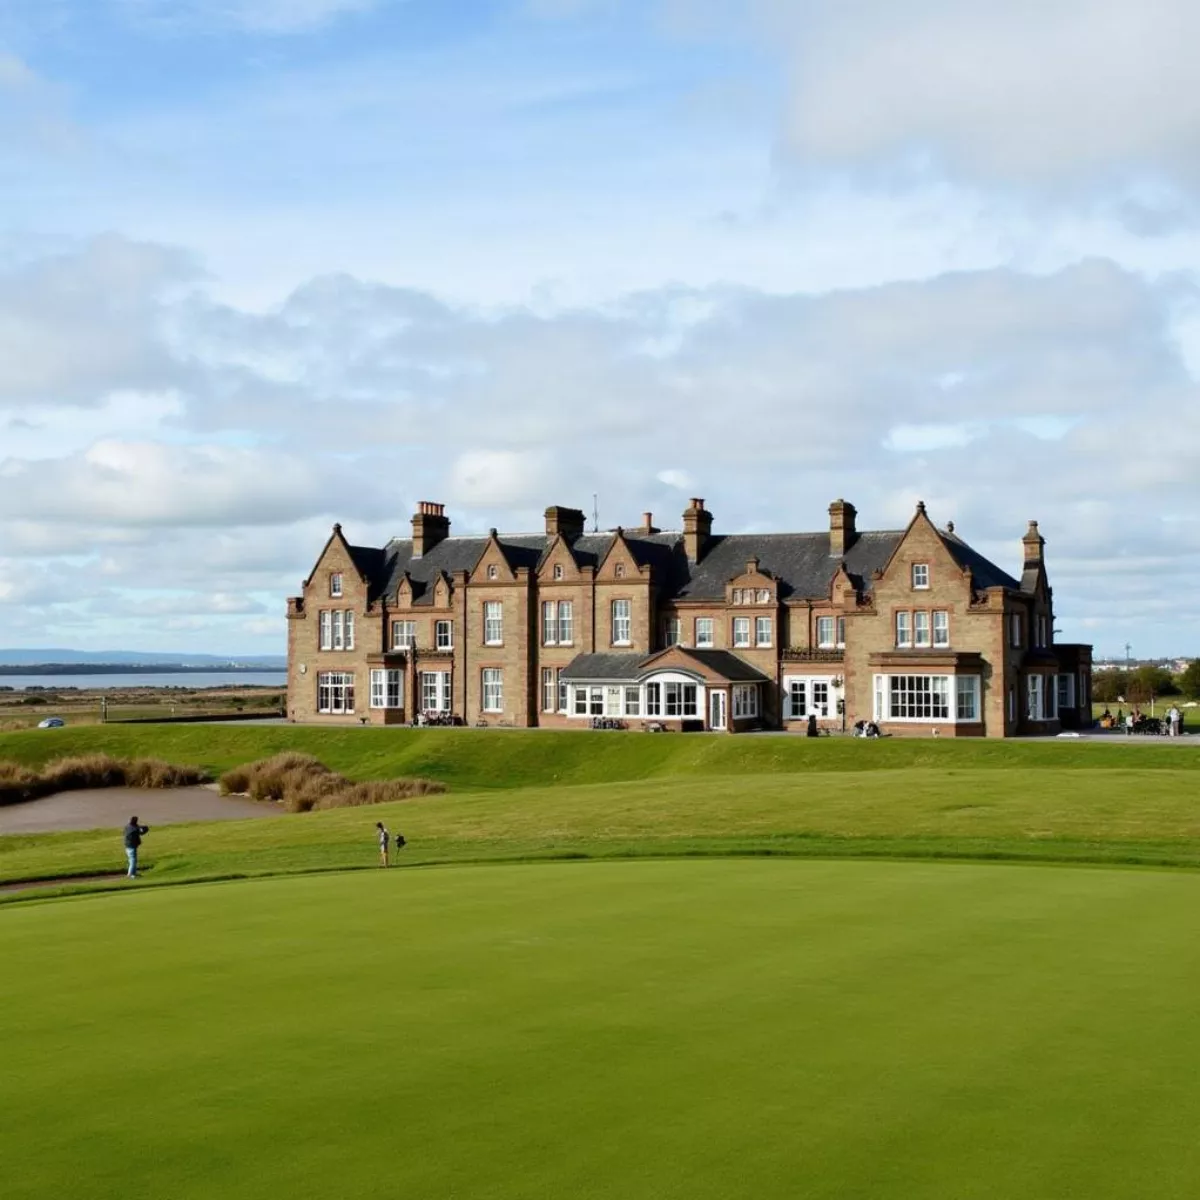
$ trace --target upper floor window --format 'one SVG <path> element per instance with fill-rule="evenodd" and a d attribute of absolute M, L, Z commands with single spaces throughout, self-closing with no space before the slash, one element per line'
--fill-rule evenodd
<path fill-rule="evenodd" d="M 1022 644 L 1023 631 L 1021 613 L 1014 612 L 1009 614 L 1009 633 L 1010 645 L 1015 648 L 1019 648 Z"/>
<path fill-rule="evenodd" d="M 484 605 L 484 642 L 488 645 L 500 645 L 503 641 L 502 616 L 502 604 L 498 601 L 487 601 Z"/>
<path fill-rule="evenodd" d="M 1037 624 L 1037 639 L 1036 643 L 1039 648 L 1043 648 L 1048 644 L 1047 629 L 1048 624 L 1047 619 L 1044 615 L 1040 615 L 1036 618 Z"/>
<path fill-rule="evenodd" d="M 486 572 L 488 580 L 494 580 L 498 579 L 498 567 L 494 564 L 489 564 Z"/>
<path fill-rule="evenodd" d="M 449 620 L 438 620 L 435 625 L 435 645 L 438 650 L 451 650 L 453 646 L 453 622 Z"/>
<path fill-rule="evenodd" d="M 733 589 L 732 591 L 731 598 L 732 604 L 737 605 L 742 605 L 744 602 L 744 589 Z"/>
<path fill-rule="evenodd" d="M 320 635 L 319 648 L 323 650 L 354 650 L 354 615 L 352 611 L 334 610 L 332 611 L 322 611 L 320 615 Z"/>
<path fill-rule="evenodd" d="M 393 623 L 393 649 L 406 649 L 416 646 L 416 625 L 414 621 L 405 620 Z"/>
<path fill-rule="evenodd" d="M 631 601 L 627 599 L 613 600 L 611 612 L 612 619 L 611 640 L 613 645 L 630 645 L 632 640 L 631 621 Z"/>
<path fill-rule="evenodd" d="M 695 619 L 695 644 L 697 648 L 711 648 L 714 644 L 714 622 L 712 618 L 705 617 Z"/>
<path fill-rule="evenodd" d="M 343 575 L 340 573 L 332 573 L 329 580 L 330 586 L 330 596 L 334 598 L 343 596 Z"/>
<path fill-rule="evenodd" d="M 833 648 L 835 644 L 835 618 L 831 616 L 825 616 L 817 618 L 817 644 L 819 648 Z"/>
<path fill-rule="evenodd" d="M 930 585 L 929 565 L 922 563 L 914 563 L 911 569 L 912 583 L 912 587 L 919 590 L 928 589 Z"/>
<path fill-rule="evenodd" d="M 663 620 L 663 643 L 665 647 L 669 647 L 679 645 L 681 640 L 681 619 L 677 617 L 668 617 Z"/>
<path fill-rule="evenodd" d="M 836 644 L 838 648 L 844 648 L 846 643 L 845 635 L 846 631 L 846 621 L 845 617 L 838 617 L 836 620 Z"/>
<path fill-rule="evenodd" d="M 914 644 L 918 647 L 927 647 L 931 646 L 930 614 L 925 611 L 918 611 L 913 614 L 914 628 Z"/>
<path fill-rule="evenodd" d="M 935 647 L 946 647 L 950 646 L 949 621 L 949 614 L 945 611 L 934 611 L 933 616 L 933 641 Z"/>
<path fill-rule="evenodd" d="M 614 569 L 614 574 L 615 578 L 620 579 L 624 578 L 625 574 L 625 565 L 622 563 L 616 563 Z"/>
<path fill-rule="evenodd" d="M 573 603 L 568 601 L 559 602 L 549 601 L 542 604 L 542 633 L 543 645 L 571 645 L 573 641 Z"/>
<path fill-rule="evenodd" d="M 897 611 L 895 615 L 896 639 L 896 647 L 912 647 L 912 631 L 911 614 L 907 611 Z"/>
<path fill-rule="evenodd" d="M 758 589 L 756 596 L 756 602 L 761 605 L 770 603 L 771 599 L 771 592 L 767 589 Z"/>
<path fill-rule="evenodd" d="M 564 570 L 562 564 L 556 564 L 553 568 L 553 578 L 556 580 L 562 580 L 564 577 Z"/>
<path fill-rule="evenodd" d="M 733 644 L 735 648 L 749 648 L 751 643 L 750 617 L 735 617 L 732 624 L 733 630 Z"/>
<path fill-rule="evenodd" d="M 756 644 L 759 648 L 772 646 L 772 619 L 768 617 L 757 617 L 755 621 L 755 634 Z"/>

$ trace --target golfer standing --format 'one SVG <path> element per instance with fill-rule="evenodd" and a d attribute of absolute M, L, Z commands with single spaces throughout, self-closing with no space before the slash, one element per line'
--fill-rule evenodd
<path fill-rule="evenodd" d="M 137 878 L 138 852 L 142 837 L 149 832 L 149 828 L 139 824 L 137 815 L 131 817 L 129 822 L 123 831 L 123 837 L 128 866 L 127 878 Z"/>
<path fill-rule="evenodd" d="M 378 840 L 381 864 L 385 868 L 390 865 L 389 856 L 390 836 L 389 832 L 382 822 L 377 822 Z"/>

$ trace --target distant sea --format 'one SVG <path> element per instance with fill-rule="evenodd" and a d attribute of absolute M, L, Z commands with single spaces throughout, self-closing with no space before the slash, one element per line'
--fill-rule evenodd
<path fill-rule="evenodd" d="M 151 673 L 129 672 L 104 674 L 0 675 L 0 687 L 9 687 L 19 691 L 32 687 L 47 691 L 59 691 L 67 688 L 88 689 L 145 687 L 190 689 L 239 686 L 286 687 L 286 671 L 215 671 L 211 672 L 192 671 L 177 673 L 156 671 Z"/>

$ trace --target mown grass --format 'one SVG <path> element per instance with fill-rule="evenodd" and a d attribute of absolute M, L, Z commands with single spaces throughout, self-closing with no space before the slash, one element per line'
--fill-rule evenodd
<path fill-rule="evenodd" d="M 119 757 L 147 756 L 199 764 L 213 774 L 287 750 L 309 754 L 354 781 L 418 777 L 442 781 L 454 791 L 638 780 L 676 776 L 766 775 L 816 771 L 861 772 L 910 768 L 979 769 L 1041 768 L 1090 769 L 1134 764 L 1138 770 L 1168 769 L 1200 772 L 1200 756 L 1192 747 L 1154 738 L 1154 744 L 1093 744 L 1053 741 L 890 739 L 869 742 L 848 738 L 808 739 L 794 736 L 658 735 L 623 733 L 502 730 L 333 728 L 290 726 L 199 726 L 74 727 L 0 734 L 0 758 L 35 766 L 60 755 L 100 751 Z"/>
<path fill-rule="evenodd" d="M 1200 866 L 1200 810 L 1193 772 L 1163 768 L 1150 774 L 1128 767 L 1108 769 L 1013 768 L 1005 771 L 911 768 L 860 773 L 816 771 L 807 774 L 707 777 L 468 792 L 416 798 L 363 810 L 318 812 L 276 819 L 162 827 L 151 832 L 143 849 L 147 886 L 173 882 L 366 867 L 376 864 L 373 823 L 380 818 L 410 840 L 399 859 L 406 866 L 540 859 L 735 855 L 940 857 Z M 115 831 L 0 837 L 0 881 L 94 874 L 119 867 L 121 850 Z"/>
<path fill-rule="evenodd" d="M 1156 1200 L 1194 1195 L 1200 1164 L 1200 1025 L 1194 1015 L 1200 980 L 1200 876 L 1180 873 L 872 863 L 655 862 L 352 874 L 27 905 L 0 913 L 0 1022 L 7 1104 L 3 1134 L 4 1200 L 390 1197 L 607 1200 L 846 1200 L 1012 1200 L 1016 1197 Z"/>

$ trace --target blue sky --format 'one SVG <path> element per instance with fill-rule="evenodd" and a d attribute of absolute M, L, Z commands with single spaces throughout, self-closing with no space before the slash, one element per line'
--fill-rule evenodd
<path fill-rule="evenodd" d="M 1099 652 L 1199 653 L 1200 621 L 1188 599 L 1200 584 L 1199 90 L 1189 58 L 1200 16 L 1186 0 L 836 0 L 8 0 L 0 5 L 0 611 L 8 643 L 267 652 L 283 649 L 283 609 L 335 519 L 363 543 L 401 532 L 418 498 L 445 501 L 458 532 L 537 528 L 547 503 L 600 504 L 604 523 L 632 522 L 648 507 L 670 526 L 693 493 L 705 495 L 721 529 L 819 528 L 832 497 L 846 495 L 870 527 L 902 526 L 918 499 L 1011 571 L 1027 519 L 1042 523 L 1063 637 L 1094 641 Z"/>

